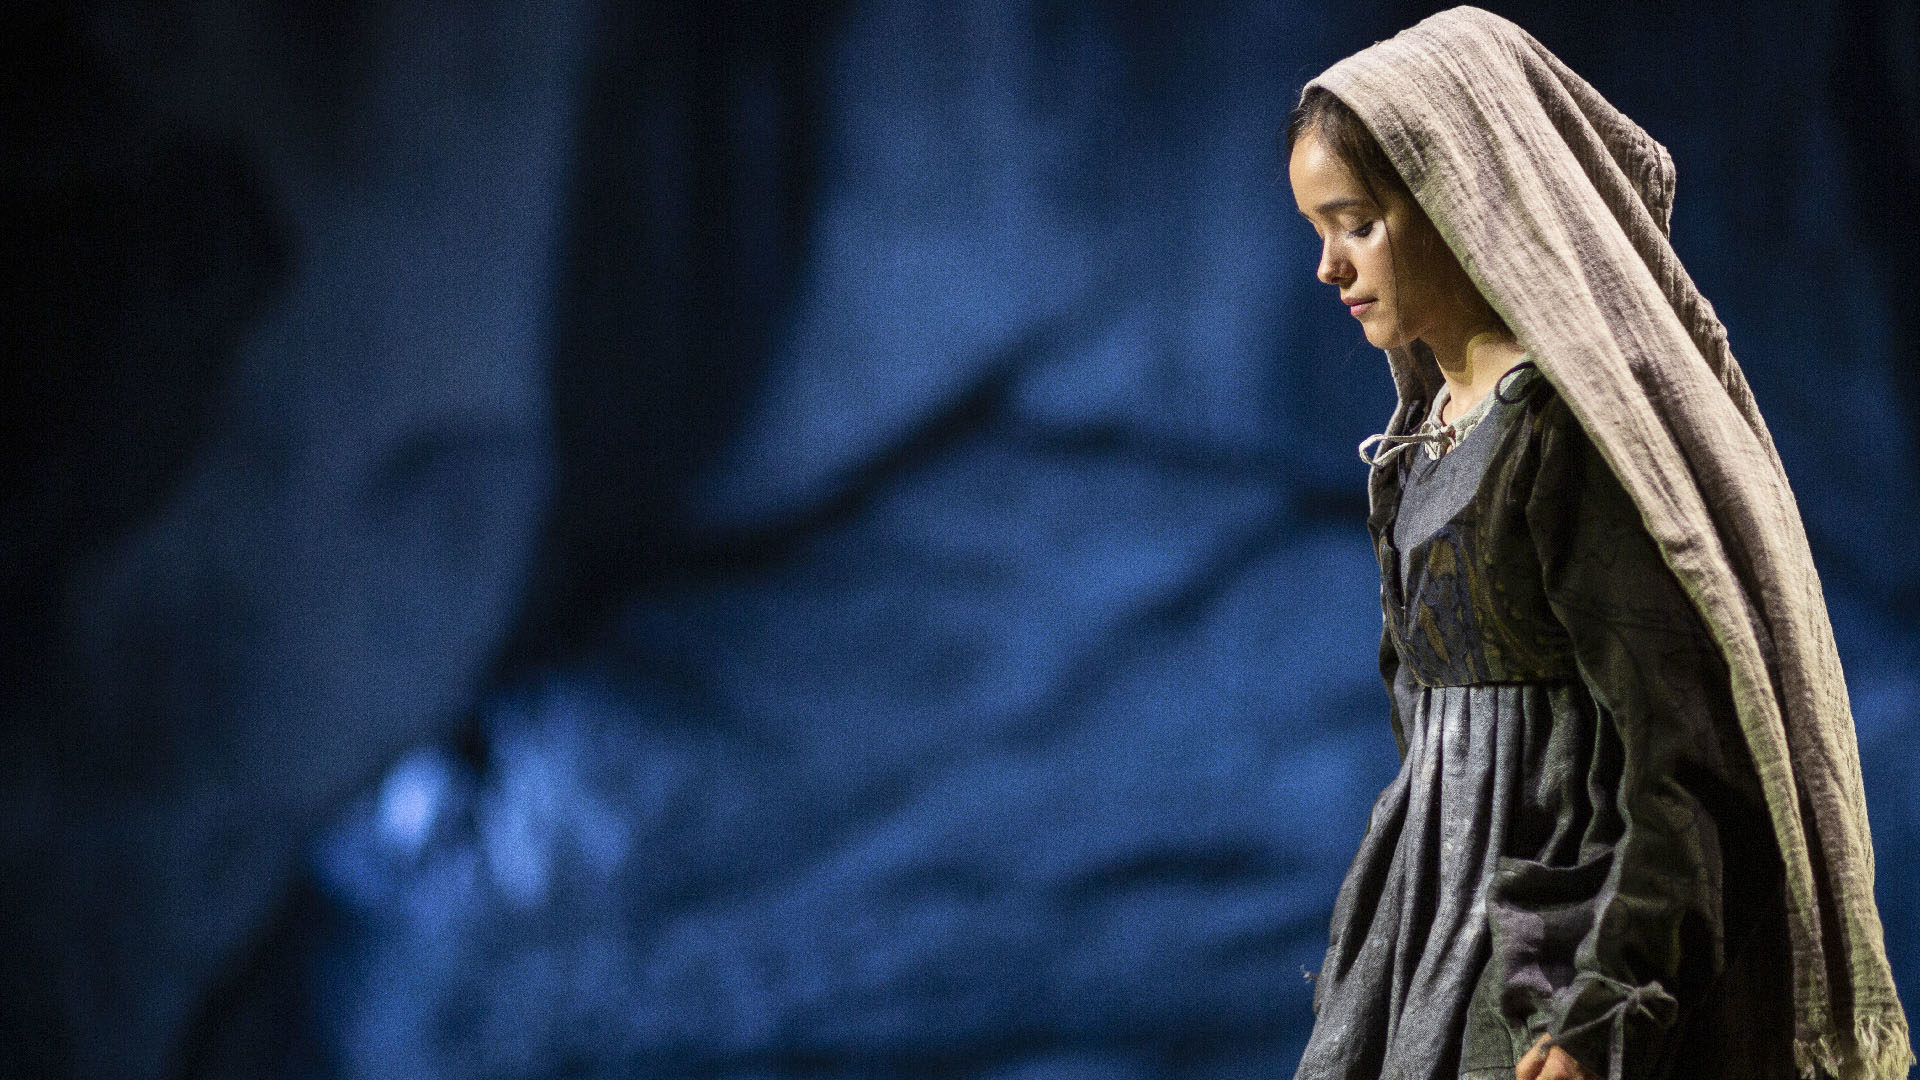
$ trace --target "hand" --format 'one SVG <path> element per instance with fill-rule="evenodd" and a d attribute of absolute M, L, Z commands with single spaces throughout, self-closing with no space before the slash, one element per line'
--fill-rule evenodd
<path fill-rule="evenodd" d="M 1522 1057 L 1515 1069 L 1516 1080 L 1602 1080 L 1597 1075 L 1583 1066 L 1575 1059 L 1557 1046 L 1548 1051 L 1541 1049 L 1550 1036 L 1543 1033 Z"/>

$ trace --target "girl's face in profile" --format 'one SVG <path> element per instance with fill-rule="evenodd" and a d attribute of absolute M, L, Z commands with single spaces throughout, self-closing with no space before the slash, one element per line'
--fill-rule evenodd
<path fill-rule="evenodd" d="M 1315 276 L 1339 289 L 1340 299 L 1360 322 L 1368 342 L 1381 349 L 1400 348 L 1438 327 L 1448 313 L 1438 301 L 1451 277 L 1466 277 L 1438 237 L 1425 217 L 1410 200 L 1393 192 L 1384 193 L 1385 207 L 1370 196 L 1345 163 L 1328 150 L 1316 131 L 1303 132 L 1289 159 L 1289 176 L 1299 212 L 1310 222 L 1323 243 Z M 1407 263 L 1396 270 L 1391 237 L 1397 237 L 1398 252 Z"/>

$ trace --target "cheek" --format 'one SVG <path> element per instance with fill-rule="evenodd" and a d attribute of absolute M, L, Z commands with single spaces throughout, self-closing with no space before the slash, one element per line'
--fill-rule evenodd
<path fill-rule="evenodd" d="M 1395 294 L 1396 276 L 1390 250 L 1382 244 L 1369 247 L 1364 258 L 1364 264 L 1360 267 L 1363 277 L 1371 283 L 1374 294 L 1384 299 Z"/>
<path fill-rule="evenodd" d="M 1459 283 L 1466 281 L 1465 275 L 1437 235 L 1420 235 L 1412 238 L 1412 248 L 1403 264 L 1401 289 L 1404 303 L 1427 306 L 1445 302 L 1456 290 Z"/>

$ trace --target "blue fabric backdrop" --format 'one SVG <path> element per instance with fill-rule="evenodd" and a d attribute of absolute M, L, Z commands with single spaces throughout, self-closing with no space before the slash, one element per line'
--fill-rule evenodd
<path fill-rule="evenodd" d="M 17 1076 L 1220 1078 L 1292 1074 L 1333 894 L 1396 757 L 1375 662 L 1380 615 L 1356 445 L 1392 407 L 1387 369 L 1313 274 L 1313 234 L 1295 217 L 1274 135 L 1303 80 L 1432 8 L 1282 3 L 1151 6 L 1018 2 L 295 5 L 267 13 L 175 0 L 36 8 L 15 45 L 27 163 L 7 173 L 22 354 L 11 449 L 9 780 L 4 793 L 5 1028 Z M 1920 68 L 1914 4 L 1501 5 L 1671 148 L 1680 168 L 1674 243 L 1723 318 L 1781 450 L 1815 545 L 1854 699 L 1895 974 L 1920 976 L 1920 916 L 1901 890 L 1920 874 L 1920 549 L 1912 543 L 1920 408 Z"/>

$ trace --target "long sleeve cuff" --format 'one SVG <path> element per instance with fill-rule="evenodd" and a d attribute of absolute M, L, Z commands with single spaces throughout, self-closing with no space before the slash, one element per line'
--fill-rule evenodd
<path fill-rule="evenodd" d="M 1635 986 L 1595 972 L 1579 974 L 1560 996 L 1565 1003 L 1557 1022 L 1549 1026 L 1549 1046 L 1559 1046 L 1593 1073 L 1615 1080 L 1641 1074 L 1658 1055 L 1678 1016 L 1678 1003 L 1658 982 Z"/>

